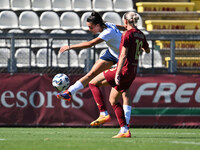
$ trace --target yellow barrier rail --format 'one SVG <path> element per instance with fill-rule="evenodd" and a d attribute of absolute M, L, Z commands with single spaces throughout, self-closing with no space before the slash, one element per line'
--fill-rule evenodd
<path fill-rule="evenodd" d="M 138 2 L 137 4 L 136 2 L 137 10 L 138 12 L 153 11 L 194 11 L 195 3 L 191 2 Z"/>
<path fill-rule="evenodd" d="M 175 41 L 175 48 L 178 49 L 200 49 L 200 41 Z M 157 45 L 161 48 L 159 49 L 169 49 L 170 47 L 170 41 L 163 41 L 157 40 L 155 41 L 156 45 Z"/>
<path fill-rule="evenodd" d="M 177 67 L 200 67 L 200 57 L 175 57 L 175 59 L 177 62 Z M 169 64 L 170 57 L 165 57 L 166 68 L 167 66 L 168 68 Z"/>
<path fill-rule="evenodd" d="M 146 20 L 145 22 L 147 31 L 160 30 L 200 30 L 200 20 Z"/>

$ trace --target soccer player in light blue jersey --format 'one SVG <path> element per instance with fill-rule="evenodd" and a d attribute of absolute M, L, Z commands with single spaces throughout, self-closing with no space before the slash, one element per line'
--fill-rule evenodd
<path fill-rule="evenodd" d="M 105 105 L 103 100 L 101 92 L 99 88 L 92 83 L 96 82 L 92 79 L 95 77 L 100 73 L 106 70 L 112 68 L 110 67 L 118 62 L 119 50 L 121 39 L 122 34 L 119 30 L 123 30 L 127 29 L 124 26 L 120 25 L 115 25 L 112 23 L 106 22 L 105 24 L 101 17 L 99 13 L 95 12 L 92 12 L 90 16 L 87 19 L 87 26 L 89 27 L 89 31 L 95 34 L 99 33 L 98 37 L 94 38 L 93 40 L 73 45 L 66 45 L 61 47 L 59 51 L 59 53 L 72 49 L 79 49 L 88 48 L 105 41 L 108 47 L 107 51 L 100 58 L 94 65 L 90 71 L 66 90 L 60 93 L 58 93 L 57 98 L 60 99 L 64 99 L 69 101 L 71 100 L 71 96 L 88 85 L 89 83 L 89 87 L 95 92 L 94 98 L 100 112 L 100 116 L 94 121 L 89 125 L 94 126 L 98 126 L 104 123 L 109 121 L 111 119 L 109 114 L 108 113 Z M 126 123 L 129 124 L 130 119 L 131 115 L 131 102 L 130 95 L 129 91 L 127 91 L 122 94 L 123 100 L 123 107 L 126 119 Z"/>

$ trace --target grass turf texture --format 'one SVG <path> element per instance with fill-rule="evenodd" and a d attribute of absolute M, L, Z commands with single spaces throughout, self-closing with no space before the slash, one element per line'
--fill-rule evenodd
<path fill-rule="evenodd" d="M 0 150 L 59 150 L 63 149 L 68 150 L 89 150 L 93 149 L 98 150 L 157 150 L 200 150 L 200 129 L 145 129 L 131 128 L 132 138 L 116 139 L 111 139 L 112 136 L 117 134 L 120 128 L 0 128 Z"/>

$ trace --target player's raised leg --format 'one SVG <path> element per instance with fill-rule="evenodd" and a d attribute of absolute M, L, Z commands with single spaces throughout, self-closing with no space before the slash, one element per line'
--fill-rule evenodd
<path fill-rule="evenodd" d="M 113 64 L 113 62 L 111 61 L 107 61 L 100 59 L 94 64 L 94 66 L 92 68 L 87 74 L 77 81 L 71 86 L 66 90 L 60 93 L 58 93 L 57 98 L 60 99 L 68 100 L 68 101 L 70 100 L 72 95 L 76 93 L 78 91 L 82 89 L 87 86 L 90 81 L 100 73 L 104 71 L 105 70 L 109 69 Z"/>

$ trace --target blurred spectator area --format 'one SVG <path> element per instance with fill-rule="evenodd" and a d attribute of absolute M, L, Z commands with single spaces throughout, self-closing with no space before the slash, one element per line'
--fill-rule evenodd
<path fill-rule="evenodd" d="M 6 72 L 10 66 L 9 62 L 11 56 L 15 57 L 18 71 L 22 68 L 29 68 L 28 71 L 32 71 L 53 72 L 52 68 L 64 68 L 66 67 L 75 68 L 71 73 L 84 72 L 85 66 L 88 66 L 86 59 L 91 59 L 92 63 L 95 62 L 107 47 L 105 43 L 101 43 L 92 48 L 91 56 L 87 57 L 88 54 L 86 50 L 78 50 L 66 53 L 62 55 L 58 54 L 59 48 L 63 45 L 70 45 L 86 41 L 89 39 L 64 38 L 62 35 L 69 35 L 73 37 L 79 37 L 79 35 L 94 37 L 88 30 L 86 22 L 87 18 L 93 10 L 99 12 L 105 21 L 107 21 L 123 25 L 123 16 L 126 11 L 134 11 L 138 13 L 139 19 L 137 25 L 142 32 L 147 35 L 152 35 L 156 34 L 163 37 L 164 39 L 147 39 L 152 52 L 149 55 L 141 54 L 138 67 L 147 69 L 152 67 L 156 68 L 167 69 L 168 65 L 166 60 L 170 57 L 171 43 L 170 39 L 165 38 L 165 36 L 170 34 L 177 35 L 196 35 L 200 34 L 200 0 L 170 0 L 170 2 L 167 0 L 0 0 L 0 35 L 12 34 L 13 33 L 29 35 L 30 34 L 50 34 L 61 36 L 60 38 L 37 38 L 18 38 L 14 40 L 14 44 L 15 52 L 12 51 L 12 39 L 1 36 L 0 41 L 0 58 L 1 56 L 0 72 Z M 187 62 L 190 57 L 200 57 L 200 51 L 199 40 L 189 39 L 186 37 L 175 42 L 175 56 L 178 61 L 187 55 L 187 59 L 184 58 L 183 61 Z M 66 56 L 68 59 L 63 60 Z M 24 58 L 24 60 L 19 60 Z M 49 69 L 44 69 L 46 67 Z"/>
<path fill-rule="evenodd" d="M 167 20 L 168 24 L 175 24 L 182 20 L 186 21 L 186 23 L 191 21 L 191 20 L 195 21 L 199 20 L 200 16 L 200 1 L 196 0 L 170 0 L 170 2 L 166 0 L 161 1 L 157 0 L 145 0 L 137 1 L 135 0 L 136 5 L 138 13 L 142 16 L 144 23 L 147 21 L 146 25 L 149 25 L 149 21 L 146 20 L 151 20 L 153 24 L 154 21 L 152 20 L 163 20 L 163 21 Z M 165 28 L 162 29 L 164 30 L 168 29 L 167 27 Z M 177 22 L 172 22 L 175 20 L 177 20 Z M 176 29 L 182 29 L 180 28 L 176 27 L 178 28 Z M 186 26 L 185 29 L 188 29 Z M 179 26 L 179 24 L 176 25 Z"/>

